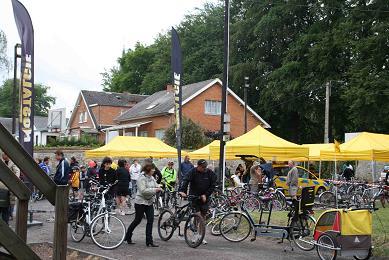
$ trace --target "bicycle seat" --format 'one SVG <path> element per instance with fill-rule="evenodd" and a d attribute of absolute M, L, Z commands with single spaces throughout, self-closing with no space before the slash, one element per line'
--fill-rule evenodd
<path fill-rule="evenodd" d="M 271 200 L 271 197 L 265 196 L 259 196 L 258 198 L 262 201 L 267 201 Z"/>
<path fill-rule="evenodd" d="M 293 202 L 288 200 L 286 200 L 287 207 L 288 206 L 292 206 L 293 204 Z"/>

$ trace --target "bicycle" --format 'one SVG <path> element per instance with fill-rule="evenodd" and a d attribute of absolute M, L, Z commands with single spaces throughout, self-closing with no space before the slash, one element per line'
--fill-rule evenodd
<path fill-rule="evenodd" d="M 181 234 L 180 223 L 185 220 L 184 233 L 185 240 L 188 246 L 194 248 L 198 247 L 203 241 L 205 234 L 205 223 L 203 218 L 199 212 L 195 212 L 193 205 L 194 201 L 201 198 L 198 196 L 188 195 L 188 201 L 185 205 L 179 206 L 178 204 L 174 205 L 174 213 L 169 209 L 165 209 L 160 215 L 158 221 L 158 233 L 162 241 L 168 241 L 173 235 L 177 227 L 179 231 L 179 236 L 183 236 Z"/>
<path fill-rule="evenodd" d="M 266 223 L 262 221 L 263 214 L 264 210 L 262 208 L 258 224 L 257 225 L 245 206 L 245 201 L 242 201 L 241 207 L 242 211 L 233 211 L 224 215 L 220 223 L 220 232 L 225 239 L 232 242 L 240 242 L 246 239 L 252 232 L 254 229 L 254 237 L 250 240 L 252 241 L 256 240 L 256 236 L 266 236 L 278 238 L 281 238 L 281 244 L 286 238 L 291 244 L 292 240 L 297 247 L 305 251 L 313 250 L 316 246 L 312 243 L 313 237 L 313 230 L 317 221 L 311 216 L 314 200 L 314 187 L 305 187 L 302 191 L 301 199 L 297 207 L 288 201 L 290 209 L 288 215 L 288 221 L 286 226 L 274 225 L 270 224 L 272 209 L 272 203 L 270 206 L 268 218 Z"/>
<path fill-rule="evenodd" d="M 93 242 L 102 249 L 114 249 L 120 246 L 124 240 L 126 231 L 126 228 L 121 220 L 110 212 L 110 206 L 106 204 L 105 195 L 113 185 L 108 185 L 101 193 L 101 201 L 99 204 L 97 212 L 96 209 L 97 206 L 93 205 L 99 197 L 89 195 L 85 196 L 86 202 L 77 203 L 81 206 L 81 210 L 78 211 L 75 220 L 70 221 L 70 232 L 73 241 L 77 242 L 81 242 L 86 236 L 90 236 Z"/>

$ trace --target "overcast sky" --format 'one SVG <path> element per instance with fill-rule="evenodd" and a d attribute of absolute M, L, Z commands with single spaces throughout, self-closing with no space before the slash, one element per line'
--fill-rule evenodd
<path fill-rule="evenodd" d="M 77 95 L 81 89 L 96 90 L 102 90 L 101 83 L 101 73 L 115 65 L 117 59 L 121 54 L 123 48 L 132 48 L 137 41 L 148 44 L 161 32 L 166 32 L 172 26 L 179 24 L 185 15 L 209 1 L 203 0 L 69 0 L 20 0 L 27 8 L 31 16 L 35 33 L 35 82 L 51 86 L 50 95 L 56 97 L 57 101 L 53 108 L 67 107 L 67 115 L 73 108 Z M 0 30 L 4 31 L 8 39 L 8 48 L 9 58 L 13 59 L 13 46 L 20 41 L 14 20 L 11 0 L 0 0 Z M 1 82 L 7 77 L 12 77 L 12 71 L 10 75 L 0 75 Z"/>

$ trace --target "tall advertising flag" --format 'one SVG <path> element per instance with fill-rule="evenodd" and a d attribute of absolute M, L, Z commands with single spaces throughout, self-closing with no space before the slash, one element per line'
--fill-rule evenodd
<path fill-rule="evenodd" d="M 33 131 L 34 121 L 34 33 L 31 19 L 29 14 L 25 7 L 17 0 L 12 0 L 12 4 L 13 8 L 15 21 L 17 26 L 19 35 L 21 40 L 21 75 L 20 100 L 19 123 L 19 142 L 30 155 L 33 156 L 34 135 Z"/>
<path fill-rule="evenodd" d="M 172 80 L 174 88 L 175 98 L 174 106 L 175 110 L 176 128 L 176 139 L 178 158 L 179 176 L 181 176 L 181 134 L 182 112 L 182 88 L 181 84 L 182 74 L 182 52 L 179 37 L 177 32 L 172 26 L 172 43 L 171 58 L 172 76 Z"/>

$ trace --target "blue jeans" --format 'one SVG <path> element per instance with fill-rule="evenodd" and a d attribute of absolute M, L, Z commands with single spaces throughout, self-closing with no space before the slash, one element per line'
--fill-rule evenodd
<path fill-rule="evenodd" d="M 9 212 L 9 207 L 0 207 L 0 214 L 3 221 L 7 224 L 9 223 L 9 216 L 10 216 L 9 214 L 10 210 Z"/>
<path fill-rule="evenodd" d="M 137 190 L 137 180 L 131 180 L 132 186 L 132 190 L 131 195 L 134 199 L 135 198 Z"/>

